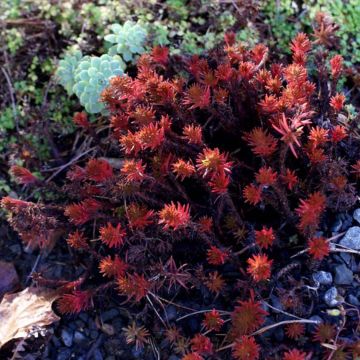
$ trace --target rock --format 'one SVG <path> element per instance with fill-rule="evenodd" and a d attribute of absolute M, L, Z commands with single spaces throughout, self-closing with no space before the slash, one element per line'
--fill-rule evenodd
<path fill-rule="evenodd" d="M 310 320 L 317 321 L 319 324 L 323 322 L 323 320 L 320 316 L 316 315 L 313 316 L 308 319 Z M 308 331 L 311 332 L 313 332 L 317 326 L 317 324 L 307 324 L 306 326 Z"/>
<path fill-rule="evenodd" d="M 116 318 L 112 323 L 113 328 L 114 326 L 115 331 L 121 332 L 123 327 L 124 327 L 124 323 L 122 319 L 120 318 Z"/>
<path fill-rule="evenodd" d="M 19 284 L 19 279 L 15 268 L 13 264 L 11 263 L 0 261 L 0 298 L 6 293 L 15 290 L 16 288 Z"/>
<path fill-rule="evenodd" d="M 353 217 L 351 215 L 347 214 L 343 214 L 341 219 L 343 223 L 341 230 L 344 231 L 345 231 L 351 227 L 353 221 Z"/>
<path fill-rule="evenodd" d="M 272 304 L 271 305 L 277 309 L 280 310 L 284 310 L 283 307 L 283 306 L 279 298 L 273 295 L 271 295 L 270 298 Z M 278 313 L 280 312 L 273 309 L 270 310 L 276 313 Z"/>
<path fill-rule="evenodd" d="M 342 227 L 343 223 L 341 219 L 339 218 L 337 218 L 334 223 L 333 223 L 331 227 L 331 231 L 336 233 L 339 232 Z"/>
<path fill-rule="evenodd" d="M 353 273 L 346 265 L 342 264 L 343 265 L 338 265 L 335 269 L 335 284 L 342 285 L 349 285 L 352 283 L 353 279 Z"/>
<path fill-rule="evenodd" d="M 9 247 L 10 251 L 14 253 L 15 254 L 20 254 L 21 252 L 21 246 L 19 244 L 16 244 L 12 245 Z"/>
<path fill-rule="evenodd" d="M 90 334 L 91 339 L 95 340 L 95 338 L 96 340 L 99 334 L 97 330 L 92 330 L 91 329 Z"/>
<path fill-rule="evenodd" d="M 276 341 L 281 342 L 285 341 L 284 340 L 284 330 L 282 328 L 278 328 L 277 331 L 274 332 L 274 336 L 276 340 Z"/>
<path fill-rule="evenodd" d="M 103 356 L 100 350 L 98 349 L 97 348 L 94 352 L 93 357 L 94 360 L 103 360 Z"/>
<path fill-rule="evenodd" d="M 351 294 L 350 296 L 349 294 L 348 301 L 349 303 L 353 305 L 358 307 L 360 306 L 360 302 L 357 297 Z"/>
<path fill-rule="evenodd" d="M 60 348 L 61 347 L 61 343 L 59 339 L 55 336 L 53 336 L 52 335 L 51 340 L 53 344 L 56 348 Z"/>
<path fill-rule="evenodd" d="M 116 308 L 113 308 L 101 314 L 101 318 L 103 322 L 106 322 L 113 319 L 118 316 L 119 312 Z"/>
<path fill-rule="evenodd" d="M 360 208 L 359 208 L 354 211 L 353 216 L 354 220 L 358 222 L 360 225 Z"/>
<path fill-rule="evenodd" d="M 360 227 L 358 226 L 354 226 L 349 229 L 339 243 L 341 245 L 354 250 L 360 250 Z"/>
<path fill-rule="evenodd" d="M 137 348 L 134 346 L 131 350 L 132 355 L 137 359 L 143 359 L 144 351 L 144 349 L 142 348 Z"/>
<path fill-rule="evenodd" d="M 195 333 L 199 331 L 200 330 L 200 326 L 199 322 L 195 317 L 191 317 L 188 321 L 188 325 L 191 331 L 191 332 Z"/>
<path fill-rule="evenodd" d="M 72 331 L 68 329 L 62 329 L 61 333 L 61 337 L 63 342 L 67 347 L 71 347 L 73 343 L 73 336 L 74 336 Z"/>
<path fill-rule="evenodd" d="M 88 314 L 87 314 L 84 312 L 82 312 L 79 316 L 80 319 L 85 323 L 87 323 L 89 318 Z"/>
<path fill-rule="evenodd" d="M 331 307 L 334 307 L 338 305 L 339 303 L 338 299 L 337 301 L 338 292 L 336 288 L 335 287 L 331 287 L 324 295 L 324 300 L 327 305 Z"/>
<path fill-rule="evenodd" d="M 165 310 L 166 316 L 169 321 L 175 320 L 177 317 L 177 312 L 175 306 L 171 305 L 167 306 Z"/>
<path fill-rule="evenodd" d="M 82 332 L 78 331 L 75 331 L 74 336 L 74 342 L 77 344 L 84 342 L 88 339 L 86 337 Z"/>
<path fill-rule="evenodd" d="M 59 350 L 58 348 L 58 354 L 56 358 L 58 360 L 67 360 L 71 358 L 71 350 L 69 349 L 64 348 L 60 348 Z"/>
<path fill-rule="evenodd" d="M 314 281 L 317 283 L 324 285 L 330 285 L 332 282 L 333 281 L 332 274 L 328 272 L 322 271 L 318 271 L 312 275 Z"/>
<path fill-rule="evenodd" d="M 175 355 L 171 355 L 168 360 L 180 360 L 180 358 L 179 357 Z"/>

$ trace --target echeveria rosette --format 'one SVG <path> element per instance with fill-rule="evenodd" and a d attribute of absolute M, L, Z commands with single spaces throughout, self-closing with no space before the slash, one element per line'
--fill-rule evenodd
<path fill-rule="evenodd" d="M 108 55 L 113 55 L 118 54 L 122 57 L 125 62 L 133 62 L 135 55 L 142 54 L 145 50 L 144 46 L 146 41 L 147 35 L 146 29 L 139 24 L 131 21 L 127 21 L 122 25 L 118 24 L 114 24 L 110 27 L 112 34 L 105 35 L 105 40 L 113 44 L 115 44 L 109 48 Z"/>
<path fill-rule="evenodd" d="M 83 57 L 81 51 L 77 50 L 72 52 L 67 53 L 63 59 L 59 61 L 59 64 L 56 73 L 59 82 L 65 89 L 69 95 L 73 95 L 73 87 L 75 83 L 74 79 L 74 75 L 76 70 L 79 63 Z"/>
<path fill-rule="evenodd" d="M 125 66 L 125 64 L 119 56 L 112 56 L 105 54 L 99 57 L 93 56 L 86 56 L 80 61 L 75 73 L 75 84 L 73 87 L 73 91 L 79 99 L 81 104 L 85 107 L 86 111 L 90 113 L 96 113 L 100 112 L 104 109 L 104 105 L 99 101 L 100 95 L 104 88 L 109 85 L 109 81 L 113 76 L 123 75 Z"/>

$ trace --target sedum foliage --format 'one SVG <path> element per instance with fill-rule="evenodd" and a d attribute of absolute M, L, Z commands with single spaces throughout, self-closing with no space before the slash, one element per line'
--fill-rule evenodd
<path fill-rule="evenodd" d="M 131 22 L 132 21 L 126 21 L 123 25 L 117 24 L 112 24 L 110 27 L 112 33 L 105 36 L 105 40 L 113 44 L 108 52 L 109 55 L 113 55 L 118 54 L 122 57 L 124 61 L 129 62 L 134 60 L 135 55 L 142 54 L 145 50 L 144 46 L 146 41 L 147 35 L 147 31 L 140 24 Z"/>
<path fill-rule="evenodd" d="M 74 94 L 73 87 L 75 83 L 74 76 L 75 71 L 78 67 L 79 63 L 83 56 L 81 51 L 78 50 L 71 53 L 66 54 L 64 58 L 61 60 L 59 62 L 58 68 L 56 73 L 58 78 L 59 83 L 63 86 L 69 95 Z"/>
<path fill-rule="evenodd" d="M 105 40 L 112 43 L 117 43 L 109 49 L 109 53 L 98 56 L 83 56 L 81 51 L 77 50 L 70 52 L 60 61 L 56 74 L 58 81 L 66 90 L 69 95 L 75 94 L 80 101 L 81 105 L 85 107 L 86 111 L 90 113 L 98 113 L 102 111 L 104 107 L 99 101 L 100 95 L 104 88 L 109 85 L 109 80 L 114 76 L 123 75 L 126 65 L 124 61 L 129 62 L 135 59 L 136 54 L 141 54 L 145 49 L 143 48 L 146 38 L 146 31 L 139 25 L 127 21 L 123 26 L 114 23 L 111 27 L 113 34 L 106 35 Z"/>
<path fill-rule="evenodd" d="M 103 108 L 103 104 L 98 101 L 102 90 L 109 84 L 109 80 L 114 76 L 123 75 L 124 64 L 119 56 L 112 56 L 105 54 L 99 57 L 95 56 L 85 56 L 79 63 L 74 74 L 74 85 L 72 89 L 73 91 L 79 99 L 81 104 L 85 107 L 86 111 L 90 113 L 99 113 Z"/>

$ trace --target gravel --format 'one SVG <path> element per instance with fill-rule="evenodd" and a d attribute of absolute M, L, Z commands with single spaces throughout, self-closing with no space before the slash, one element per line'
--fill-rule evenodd
<path fill-rule="evenodd" d="M 61 338 L 65 346 L 70 347 L 72 346 L 73 342 L 73 338 L 74 336 L 73 331 L 65 328 L 66 329 L 62 329 L 61 334 Z"/>
<path fill-rule="evenodd" d="M 359 226 L 356 226 L 349 228 L 344 237 L 340 240 L 339 244 L 348 248 L 355 250 L 360 250 L 360 228 Z"/>
<path fill-rule="evenodd" d="M 336 307 L 339 303 L 338 299 L 337 301 L 338 292 L 336 288 L 337 287 L 331 287 L 329 290 L 328 289 L 324 295 L 324 300 L 327 305 L 331 307 Z"/>
<path fill-rule="evenodd" d="M 352 283 L 353 279 L 353 273 L 346 265 L 342 264 L 343 265 L 338 265 L 335 269 L 335 284 L 342 285 L 349 285 Z"/>
<path fill-rule="evenodd" d="M 328 285 L 332 284 L 333 280 L 332 274 L 329 272 L 322 271 L 318 271 L 312 275 L 315 282 L 316 283 L 318 283 L 322 285 Z"/>
<path fill-rule="evenodd" d="M 360 225 L 360 208 L 359 208 L 354 211 L 353 216 L 354 220 L 358 222 Z"/>

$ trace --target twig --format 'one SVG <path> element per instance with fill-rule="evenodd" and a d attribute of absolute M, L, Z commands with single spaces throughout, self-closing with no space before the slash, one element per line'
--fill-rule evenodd
<path fill-rule="evenodd" d="M 16 104 L 16 100 L 14 95 L 15 93 L 10 77 L 10 76 L 4 66 L 1 69 L 4 75 L 7 82 L 10 96 L 13 114 L 15 122 L 17 132 L 19 132 L 19 123 L 17 113 Z"/>
<path fill-rule="evenodd" d="M 326 239 L 326 243 L 327 241 L 328 243 L 332 241 L 333 240 L 335 240 L 344 235 L 347 232 L 343 232 Z M 290 258 L 294 258 L 298 256 L 307 252 L 308 252 L 309 248 L 308 246 L 307 248 L 301 251 L 290 257 Z"/>
<path fill-rule="evenodd" d="M 195 315 L 205 313 L 210 312 L 214 309 L 207 309 L 209 310 L 204 310 L 196 311 L 192 313 L 185 315 L 177 319 L 176 320 L 176 321 L 180 321 L 184 319 Z M 229 313 L 225 311 L 217 310 L 219 313 L 228 315 Z"/>
<path fill-rule="evenodd" d="M 32 276 L 36 270 L 37 267 L 41 259 L 42 254 L 39 254 L 36 259 L 34 264 L 29 275 L 28 275 L 26 280 L 26 284 L 28 284 L 30 279 L 32 278 Z"/>
<path fill-rule="evenodd" d="M 77 161 L 88 153 L 97 148 L 95 146 L 76 156 L 67 163 L 57 168 L 59 169 L 53 173 L 49 178 L 44 181 L 47 183 L 48 183 L 61 172 L 68 167 Z"/>
<path fill-rule="evenodd" d="M 303 319 L 297 316 L 282 310 L 275 307 L 271 305 L 267 302 L 263 300 L 262 303 L 264 304 L 270 308 L 278 312 L 283 314 L 294 318 L 299 320 L 303 320 Z"/>
<path fill-rule="evenodd" d="M 283 325 L 295 323 L 315 324 L 319 324 L 320 322 L 321 321 L 313 320 L 302 319 L 300 320 L 287 320 L 272 324 L 264 327 L 250 334 L 250 336 L 254 336 L 265 332 L 273 328 Z M 235 343 L 230 343 L 232 344 L 227 345 L 216 350 L 216 352 L 218 352 L 229 349 L 233 347 Z"/>
<path fill-rule="evenodd" d="M 165 322 L 161 317 L 157 310 L 156 309 L 148 295 L 146 295 L 146 298 L 150 304 L 150 305 L 153 309 L 155 313 L 160 320 L 161 322 L 164 326 L 166 328 L 168 327 Z"/>

